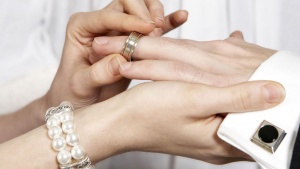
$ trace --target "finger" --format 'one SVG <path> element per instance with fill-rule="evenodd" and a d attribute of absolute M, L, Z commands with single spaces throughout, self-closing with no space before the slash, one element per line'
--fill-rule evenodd
<path fill-rule="evenodd" d="M 133 55 L 135 60 L 155 59 L 166 60 L 176 60 L 185 56 L 188 47 L 191 50 L 196 50 L 197 48 L 193 45 L 187 46 L 188 44 L 181 40 L 177 40 L 169 38 L 165 38 L 155 37 L 143 36 L 139 41 L 134 51 Z M 116 37 L 95 37 L 93 44 L 93 48 L 96 54 L 101 56 L 105 56 L 114 53 L 119 53 L 122 49 L 127 38 L 126 36 L 120 36 Z"/>
<path fill-rule="evenodd" d="M 163 28 L 162 26 L 162 34 L 166 33 L 178 27 L 187 21 L 188 17 L 188 12 L 185 10 L 181 10 L 177 11 L 169 15 L 165 18 L 165 24 Z"/>
<path fill-rule="evenodd" d="M 217 57 L 214 56 L 214 54 L 203 51 L 198 46 L 187 43 L 188 40 L 177 40 L 169 38 L 152 37 L 146 36 L 141 38 L 137 46 L 134 51 L 133 56 L 132 56 L 134 60 L 143 60 L 147 59 L 156 60 L 170 60 L 183 62 L 191 65 L 197 68 L 201 68 L 209 72 L 220 73 L 224 74 L 224 70 L 228 71 L 232 70 L 227 67 L 224 63 L 219 61 Z M 99 57 L 105 56 L 112 53 L 120 53 L 121 50 L 127 37 L 97 37 L 93 43 L 93 48 Z"/>
<path fill-rule="evenodd" d="M 120 1 L 123 7 L 125 13 L 137 16 L 143 19 L 148 21 L 152 21 L 152 19 L 149 11 L 144 1 L 138 0 L 132 1 L 134 0 L 122 0 Z"/>
<path fill-rule="evenodd" d="M 215 86 L 224 86 L 228 85 L 229 81 L 226 77 L 213 74 L 204 71 L 200 69 L 197 69 L 189 65 L 185 64 L 181 62 L 168 61 L 150 60 L 141 60 L 143 61 L 131 62 L 123 62 L 120 66 L 120 74 L 125 77 L 131 79 L 147 80 L 158 81 L 180 81 L 196 83 L 202 83 Z"/>
<path fill-rule="evenodd" d="M 159 28 L 163 27 L 164 23 L 165 23 L 164 18 L 164 8 L 162 4 L 159 0 L 145 0 L 146 6 L 147 6 L 151 16 L 152 19 L 155 23 L 157 28 L 158 26 Z"/>
<path fill-rule="evenodd" d="M 152 21 L 144 20 L 137 16 L 125 14 L 126 13 L 117 12 L 114 10 L 102 10 L 100 11 L 90 12 L 75 14 L 71 16 L 68 26 L 70 30 L 74 29 L 78 30 L 83 30 L 85 31 L 81 31 L 83 37 L 84 36 L 90 36 L 91 32 L 93 34 L 100 34 L 111 30 L 123 32 L 127 32 L 136 31 L 145 34 L 147 34 L 154 30 L 155 26 Z"/>
<path fill-rule="evenodd" d="M 188 12 L 184 10 L 179 10 L 165 17 L 164 20 L 165 23 L 164 23 L 163 27 L 155 29 L 155 30 L 148 35 L 152 36 L 160 36 L 178 27 L 187 21 L 188 17 Z"/>
<path fill-rule="evenodd" d="M 75 77 L 76 81 L 82 89 L 88 89 L 94 87 L 98 87 L 113 83 L 121 79 L 122 77 L 119 72 L 119 67 L 121 62 L 126 62 L 126 60 L 121 56 L 116 54 L 114 55 L 110 55 L 106 57 L 92 65 L 84 69 L 77 73 Z"/>
<path fill-rule="evenodd" d="M 213 89 L 206 92 L 211 98 L 206 100 L 209 102 L 207 107 L 211 108 L 208 111 L 212 114 L 223 112 L 245 112 L 262 110 L 273 107 L 277 105 L 283 101 L 285 97 L 285 92 L 284 87 L 280 84 L 275 82 L 269 81 L 255 81 L 251 82 L 247 82 L 224 88 Z M 201 96 L 201 98 L 205 98 L 205 96 Z"/>
<path fill-rule="evenodd" d="M 120 53 L 127 38 L 126 36 L 107 37 L 102 36 L 94 38 L 93 44 L 92 44 L 94 55 L 92 60 L 96 60 L 97 58 L 95 57 L 99 57 L 99 59 L 100 59 L 107 55 L 115 53 Z M 139 45 L 141 40 L 140 40 L 138 45 Z M 144 38 L 143 36 L 142 40 Z M 135 50 L 136 51 L 137 47 Z"/>
<path fill-rule="evenodd" d="M 233 37 L 238 38 L 244 40 L 244 37 L 242 32 L 240 31 L 235 31 L 231 33 L 229 37 Z"/>

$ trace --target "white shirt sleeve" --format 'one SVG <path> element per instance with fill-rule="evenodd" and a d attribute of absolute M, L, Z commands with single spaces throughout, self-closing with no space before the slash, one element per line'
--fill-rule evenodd
<path fill-rule="evenodd" d="M 225 118 L 218 131 L 218 136 L 225 141 L 248 154 L 264 168 L 271 169 L 288 169 L 290 165 L 293 149 L 298 130 L 300 114 L 300 57 L 299 55 L 285 51 L 280 51 L 273 55 L 260 66 L 253 75 L 250 80 L 271 80 L 276 81 L 282 84 L 286 90 L 286 97 L 283 103 L 273 108 L 263 111 L 234 114 L 230 114 Z M 256 132 L 260 130 L 261 125 L 264 120 L 269 122 L 273 125 L 285 131 L 286 135 L 280 143 L 277 150 L 273 153 L 266 151 L 266 149 L 251 141 Z M 275 141 L 271 143 L 267 143 L 264 145 L 269 145 L 279 141 L 275 139 Z M 263 144 L 261 137 L 258 137 Z"/>

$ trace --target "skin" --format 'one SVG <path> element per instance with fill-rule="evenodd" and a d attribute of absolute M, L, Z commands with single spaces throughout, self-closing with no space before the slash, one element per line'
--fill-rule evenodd
<path fill-rule="evenodd" d="M 216 131 L 224 118 L 217 113 L 222 112 L 237 112 L 261 110 L 273 107 L 277 105 L 283 100 L 285 96 L 283 87 L 276 82 L 262 81 L 243 83 L 228 87 L 216 87 L 200 84 L 170 81 L 163 81 L 161 82 L 152 82 L 139 85 L 105 101 L 80 109 L 75 112 L 75 124 L 77 127 L 76 131 L 80 137 L 80 145 L 83 146 L 93 162 L 97 162 L 117 154 L 130 151 L 142 151 L 166 153 L 176 155 L 184 156 L 209 162 L 215 164 L 222 164 L 235 161 L 250 160 L 248 156 L 230 145 L 217 138 Z M 1 144 L 0 147 L 0 168 L 57 168 L 57 163 L 55 159 L 57 152 L 51 149 L 51 141 L 47 136 L 47 130 L 46 126 L 41 126 L 23 135 Z M 8 155 L 14 153 L 14 158 Z M 33 144 L 39 148 L 33 148 Z M 275 97 L 277 101 L 273 101 Z M 14 161 L 18 159 L 17 163 Z"/>
<path fill-rule="evenodd" d="M 110 55 L 103 58 L 94 47 L 94 43 L 100 44 L 101 40 L 97 39 L 93 42 L 95 36 L 101 35 L 105 33 L 117 35 L 116 31 L 134 31 L 125 27 L 130 21 L 123 25 L 118 22 L 117 25 L 105 22 L 108 16 L 120 18 L 124 11 L 112 13 L 105 7 L 104 12 L 81 13 L 72 16 L 68 25 L 66 40 L 60 67 L 51 88 L 44 98 L 42 104 L 56 106 L 60 101 L 68 100 L 74 103 L 75 107 L 85 107 L 76 112 L 75 122 L 81 139 L 80 143 L 94 162 L 99 161 L 119 153 L 131 151 L 145 151 L 165 153 L 184 156 L 201 160 L 216 164 L 222 164 L 234 161 L 250 160 L 248 156 L 218 138 L 216 132 L 224 117 L 218 114 L 226 112 L 238 112 L 262 110 L 276 106 L 283 101 L 285 94 L 283 87 L 276 82 L 262 81 L 243 83 L 226 87 L 215 87 L 193 82 L 183 79 L 179 83 L 176 76 L 172 76 L 166 81 L 155 82 L 143 84 L 117 95 L 127 87 L 127 82 L 118 81 L 124 77 L 116 72 L 124 73 L 127 69 L 124 58 L 119 55 Z M 58 167 L 55 158 L 56 153 L 50 148 L 51 140 L 46 137 L 47 130 L 45 126 L 41 126 L 23 135 L 8 141 L 0 145 L 1 168 L 51 168 Z M 149 35 L 165 32 L 179 24 L 182 17 L 171 19 L 175 15 L 187 16 L 186 12 L 180 11 L 164 19 L 166 24 L 172 24 L 162 28 L 156 28 L 149 24 L 154 28 L 149 31 Z M 110 70 L 109 63 L 117 57 L 117 66 Z M 6 155 L 21 151 L 25 153 L 15 153 L 14 159 Z M 99 15 L 103 23 L 102 27 L 98 25 Z M 32 144 L 39 145 L 39 149 L 32 148 Z M 38 117 L 43 115 L 40 110 Z M 96 102 L 101 102 L 92 105 L 86 106 Z M 18 159 L 18 163 L 14 163 L 15 159 Z"/>
<path fill-rule="evenodd" d="M 1 132 L 0 142 L 3 142 L 36 128 L 44 123 L 44 113 L 48 108 L 56 105 L 65 100 L 71 101 L 76 109 L 103 101 L 125 90 L 130 81 L 122 77 L 119 72 L 119 64 L 126 61 L 121 55 L 111 55 L 101 60 L 92 59 L 97 56 L 92 49 L 92 43 L 95 36 L 125 35 L 129 32 L 136 31 L 153 36 L 159 36 L 177 27 L 187 20 L 187 11 L 178 11 L 165 17 L 162 4 L 157 0 L 135 0 L 134 4 L 131 0 L 114 0 L 108 6 L 101 10 L 92 12 L 81 13 L 77 13 L 71 16 L 67 28 L 65 42 L 61 62 L 59 68 L 49 91 L 42 97 L 34 101 L 23 108 L 15 112 L 0 116 L 0 134 Z M 156 18 L 164 18 L 164 23 Z M 14 121 L 18 121 L 17 125 Z"/>
<path fill-rule="evenodd" d="M 248 43 L 243 40 L 242 32 L 236 31 L 228 38 L 224 40 L 219 40 L 203 42 L 199 41 L 186 40 L 154 37 L 143 37 L 140 41 L 134 53 L 134 58 L 137 62 L 127 63 L 123 63 L 120 71 L 122 75 L 128 78 L 137 79 L 166 80 L 181 80 L 196 83 L 202 83 L 215 86 L 227 86 L 247 81 L 258 67 L 267 59 L 276 52 L 275 50 L 264 48 L 254 44 Z M 98 37 L 97 40 L 106 41 L 106 44 L 98 44 L 95 40 L 93 43 L 93 47 L 98 56 L 102 57 L 115 52 L 121 49 L 126 38 L 127 37 Z M 155 50 L 159 48 L 161 50 Z"/>

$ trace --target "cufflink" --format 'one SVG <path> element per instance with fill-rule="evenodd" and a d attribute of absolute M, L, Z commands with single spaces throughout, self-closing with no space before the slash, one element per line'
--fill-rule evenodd
<path fill-rule="evenodd" d="M 286 132 L 282 129 L 264 120 L 258 128 L 253 136 L 252 135 L 251 141 L 259 146 L 264 149 L 273 154 L 274 154 L 277 149 L 281 143 L 284 138 L 286 134 Z"/>

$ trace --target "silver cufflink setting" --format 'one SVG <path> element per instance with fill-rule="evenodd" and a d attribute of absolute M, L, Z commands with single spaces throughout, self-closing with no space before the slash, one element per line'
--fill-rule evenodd
<path fill-rule="evenodd" d="M 264 149 L 273 154 L 274 154 L 277 149 L 286 135 L 287 133 L 282 129 L 274 125 L 269 122 L 264 120 L 260 125 L 254 134 L 251 139 L 251 141 L 260 147 Z"/>

